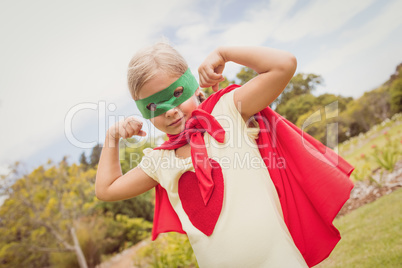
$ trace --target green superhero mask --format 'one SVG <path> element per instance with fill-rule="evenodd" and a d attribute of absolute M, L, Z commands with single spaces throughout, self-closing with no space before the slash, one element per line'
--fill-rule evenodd
<path fill-rule="evenodd" d="M 173 108 L 179 105 L 187 100 L 194 94 L 198 87 L 198 84 L 195 78 L 191 73 L 190 69 L 186 69 L 188 70 L 178 79 L 168 87 L 146 98 L 134 101 L 144 118 L 149 119 L 157 116 L 164 113 Z"/>

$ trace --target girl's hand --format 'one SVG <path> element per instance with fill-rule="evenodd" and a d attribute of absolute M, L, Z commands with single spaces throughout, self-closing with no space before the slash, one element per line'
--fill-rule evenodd
<path fill-rule="evenodd" d="M 225 80 L 222 74 L 225 66 L 226 61 L 222 55 L 219 51 L 219 49 L 217 49 L 210 54 L 209 54 L 199 68 L 198 67 L 200 86 L 203 88 L 211 87 L 215 92 L 219 90 L 219 83 Z"/>
<path fill-rule="evenodd" d="M 109 128 L 108 133 L 109 137 L 115 140 L 119 140 L 121 138 L 126 139 L 135 135 L 140 136 L 145 136 L 146 132 L 142 130 L 143 123 L 131 115 L 130 117 L 128 117 L 124 120 L 117 122 L 116 124 Z"/>
<path fill-rule="evenodd" d="M 282 92 L 291 79 L 297 67 L 297 60 L 291 53 L 273 48 L 261 47 L 222 46 L 218 48 L 218 55 L 213 53 L 206 60 L 204 69 L 208 70 L 208 66 L 212 66 L 219 74 L 223 68 L 225 62 L 233 62 L 250 68 L 257 72 L 258 76 L 249 81 L 237 89 L 234 93 L 233 99 L 237 109 L 246 123 L 251 116 L 265 108 L 275 100 Z"/>

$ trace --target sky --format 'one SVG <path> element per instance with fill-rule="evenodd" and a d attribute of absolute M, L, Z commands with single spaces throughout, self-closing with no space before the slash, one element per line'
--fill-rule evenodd
<path fill-rule="evenodd" d="M 107 128 L 116 121 L 131 115 L 140 116 L 128 91 L 126 78 L 128 62 L 138 49 L 166 39 L 185 57 L 193 73 L 198 79 L 197 70 L 204 58 L 218 46 L 232 46 L 243 45 L 272 47 L 289 51 L 296 56 L 298 63 L 296 73 L 313 73 L 321 75 L 325 82 L 314 94 L 329 93 L 356 98 L 384 83 L 402 60 L 402 0 L 268 0 L 217 0 L 197 1 L 181 0 L 157 1 L 153 0 L 143 1 L 71 0 L 67 1 L 51 0 L 0 0 L 0 174 L 7 172 L 9 166 L 20 160 L 28 170 L 46 163 L 50 159 L 58 163 L 64 156 L 68 156 L 70 162 L 75 162 L 83 151 L 88 155 L 92 147 L 99 142 L 103 143 Z M 229 62 L 223 74 L 233 81 L 241 66 Z M 144 125 L 149 135 L 143 139 L 158 135 L 147 120 Z"/>

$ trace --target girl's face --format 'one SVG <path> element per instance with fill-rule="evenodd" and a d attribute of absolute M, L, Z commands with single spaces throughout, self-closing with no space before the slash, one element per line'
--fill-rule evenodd
<path fill-rule="evenodd" d="M 192 97 L 176 107 L 175 107 L 160 115 L 152 118 L 150 120 L 155 127 L 161 131 L 171 135 L 178 134 L 184 130 L 186 121 L 191 117 L 192 111 L 196 109 L 199 104 L 198 97 L 200 94 L 200 89 L 198 88 Z M 150 80 L 144 84 L 139 93 L 139 99 L 142 99 L 152 95 L 166 88 L 176 81 L 181 76 L 173 76 L 160 71 Z"/>

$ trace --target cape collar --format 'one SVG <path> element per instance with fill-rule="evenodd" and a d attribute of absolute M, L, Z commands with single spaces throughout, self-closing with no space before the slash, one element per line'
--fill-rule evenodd
<path fill-rule="evenodd" d="M 198 179 L 200 191 L 205 205 L 208 203 L 212 194 L 214 187 L 214 183 L 212 177 L 212 167 L 208 157 L 203 136 L 205 132 L 209 133 L 214 139 L 220 143 L 223 143 L 225 138 L 225 131 L 216 119 L 210 114 L 202 109 L 199 108 L 193 111 L 190 119 L 186 123 L 185 130 L 178 134 L 174 135 L 168 135 L 169 139 L 160 146 L 154 149 L 167 149 L 172 150 L 183 146 L 188 143 L 191 145 L 191 157 L 197 179 Z"/>

